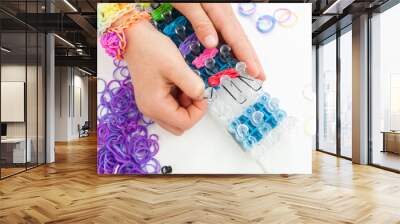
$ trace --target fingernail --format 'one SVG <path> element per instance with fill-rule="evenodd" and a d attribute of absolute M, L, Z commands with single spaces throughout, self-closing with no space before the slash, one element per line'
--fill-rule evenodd
<path fill-rule="evenodd" d="M 248 71 L 252 73 L 254 77 L 258 77 L 260 75 L 260 71 L 256 63 L 252 62 L 251 62 L 249 70 L 251 71 Z"/>
<path fill-rule="evenodd" d="M 208 35 L 207 37 L 206 35 L 205 41 L 204 39 L 205 45 L 209 48 L 216 47 L 218 43 L 217 37 L 216 39 L 214 35 Z"/>
<path fill-rule="evenodd" d="M 203 100 L 205 95 L 204 93 L 204 89 L 197 97 L 196 100 Z"/>
<path fill-rule="evenodd" d="M 261 80 L 264 81 L 266 80 L 266 76 L 264 72 L 262 72 L 261 75 Z"/>
<path fill-rule="evenodd" d="M 195 98 L 193 99 L 198 100 L 202 100 L 204 97 L 204 89 L 205 89 L 203 81 L 201 81 L 195 88 L 197 93 Z"/>

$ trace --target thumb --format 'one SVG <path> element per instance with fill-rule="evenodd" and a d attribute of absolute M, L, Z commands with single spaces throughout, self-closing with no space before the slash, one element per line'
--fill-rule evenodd
<path fill-rule="evenodd" d="M 213 48 L 217 46 L 218 42 L 218 36 L 213 24 L 206 13 L 202 7 L 200 3 L 174 3 L 173 7 L 183 14 L 189 21 L 191 23 L 194 30 L 201 43 L 207 48 Z"/>
<path fill-rule="evenodd" d="M 182 65 L 179 65 L 175 66 L 175 68 L 170 70 L 169 78 L 171 82 L 172 82 L 178 87 L 188 96 L 193 99 L 200 100 L 204 99 L 204 92 L 205 86 L 203 80 L 185 64 L 178 63 Z"/>

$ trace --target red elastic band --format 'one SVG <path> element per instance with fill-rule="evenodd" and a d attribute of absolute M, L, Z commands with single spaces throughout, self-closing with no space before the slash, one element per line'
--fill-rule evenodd
<path fill-rule="evenodd" d="M 233 68 L 230 68 L 219 72 L 208 78 L 208 82 L 210 86 L 215 87 L 220 85 L 220 79 L 225 75 L 230 77 L 231 78 L 235 78 L 241 75 Z"/>

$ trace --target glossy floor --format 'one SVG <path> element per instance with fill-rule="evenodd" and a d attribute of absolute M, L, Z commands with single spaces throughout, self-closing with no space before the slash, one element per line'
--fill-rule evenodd
<path fill-rule="evenodd" d="M 369 166 L 354 165 L 349 161 L 318 152 L 314 152 L 313 174 L 284 176 L 275 175 L 257 176 L 159 176 L 149 177 L 127 176 L 97 176 L 96 171 L 96 139 L 92 137 L 67 144 L 58 144 L 56 151 L 57 163 L 39 167 L 21 174 L 0 181 L 0 223 L 185 223 L 247 223 L 251 222 L 264 223 L 400 223 L 400 175 Z"/>
<path fill-rule="evenodd" d="M 12 175 L 25 171 L 26 169 L 30 169 L 36 167 L 37 165 L 38 164 L 28 163 L 27 163 L 25 167 L 25 164 L 18 164 L 18 166 L 16 167 L 2 167 L 0 171 L 1 175 L 0 177 L 3 178 L 5 178 Z"/>
<path fill-rule="evenodd" d="M 373 156 L 373 163 L 381 166 L 388 167 L 392 169 L 399 170 L 400 172 L 400 154 L 393 153 L 389 152 L 382 152 L 378 150 L 375 150 Z"/>

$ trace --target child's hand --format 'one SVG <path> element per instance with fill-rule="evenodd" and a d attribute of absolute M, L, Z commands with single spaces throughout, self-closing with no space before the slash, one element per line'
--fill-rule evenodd
<path fill-rule="evenodd" d="M 203 100 L 204 90 L 204 84 L 200 77 L 193 72 L 185 62 L 179 51 L 172 41 L 154 28 L 148 21 L 142 21 L 128 29 L 126 34 L 128 39 L 128 47 L 125 57 L 133 79 L 136 102 L 140 110 L 143 114 L 157 122 L 163 128 L 177 135 L 181 134 L 186 130 L 192 127 L 205 113 L 207 109 L 207 103 Z"/>
<path fill-rule="evenodd" d="M 230 4 L 224 3 L 174 3 L 173 6 L 185 16 L 191 23 L 201 43 L 208 48 L 216 47 L 218 43 L 218 39 L 217 30 L 222 36 L 229 46 L 231 46 L 236 57 L 241 61 L 246 62 L 250 75 L 261 80 L 265 80 L 265 75 L 258 58 L 252 46 L 248 40 L 240 24 L 236 18 L 233 12 Z"/>

